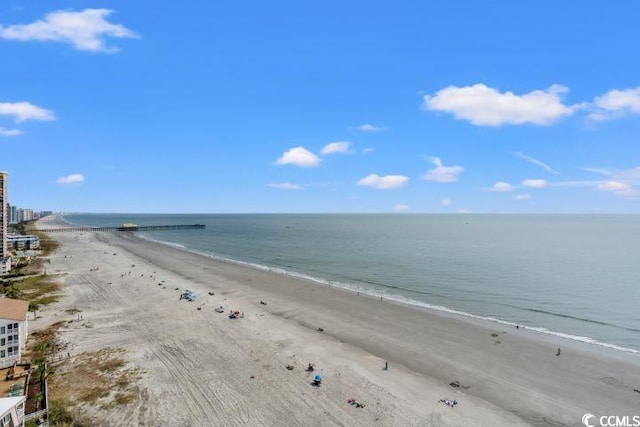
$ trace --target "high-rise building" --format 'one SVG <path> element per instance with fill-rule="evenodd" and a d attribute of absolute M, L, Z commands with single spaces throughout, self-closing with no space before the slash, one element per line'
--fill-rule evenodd
<path fill-rule="evenodd" d="M 34 213 L 32 209 L 19 209 L 19 213 L 21 210 L 22 214 L 19 214 L 20 218 L 19 222 L 28 221 L 32 221 L 34 218 Z"/>
<path fill-rule="evenodd" d="M 18 210 L 17 206 L 8 204 L 8 224 L 14 224 L 18 223 Z"/>
<path fill-rule="evenodd" d="M 7 206 L 8 208 L 7 195 L 7 173 L 0 171 L 0 242 L 0 260 L 8 256 L 7 247 L 7 237 L 8 217 L 8 213 Z"/>
<path fill-rule="evenodd" d="M 9 256 L 7 242 L 8 227 L 7 202 L 7 172 L 0 172 L 0 275 L 8 273 L 11 269 L 11 259 Z"/>

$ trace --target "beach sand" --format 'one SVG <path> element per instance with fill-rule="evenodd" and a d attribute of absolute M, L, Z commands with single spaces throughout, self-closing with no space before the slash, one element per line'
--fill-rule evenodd
<path fill-rule="evenodd" d="M 84 327 L 72 326 L 62 330 L 62 338 L 70 343 L 70 355 L 109 347 L 125 348 L 128 361 L 143 370 L 139 403 L 108 412 L 103 425 L 204 426 L 460 426 L 581 425 L 582 415 L 640 415 L 640 357 L 542 335 L 535 332 L 406 306 L 292 277 L 217 260 L 122 233 L 69 232 L 52 234 L 62 245 L 50 258 L 49 273 L 66 273 L 62 300 L 38 313 L 41 317 L 30 323 L 30 329 L 38 329 L 58 320 L 75 318 L 64 311 L 74 306 L 82 310 Z M 185 288 L 198 294 L 194 302 L 178 299 Z M 38 227 L 52 227 L 58 219 L 54 216 L 39 220 Z M 245 313 L 243 319 L 228 319 L 231 308 Z M 316 372 L 324 377 L 320 388 L 310 385 Z M 361 409 L 347 402 L 350 397 L 367 405 Z M 439 400 L 455 399 L 458 403 L 453 409 Z M 309 362 L 316 366 L 313 375 L 304 371 Z M 225 314 L 213 311 L 223 305 Z M 556 356 L 557 347 L 562 347 L 562 355 Z"/>

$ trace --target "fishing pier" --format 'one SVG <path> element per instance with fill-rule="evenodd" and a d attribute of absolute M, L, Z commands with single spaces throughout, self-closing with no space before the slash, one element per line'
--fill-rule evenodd
<path fill-rule="evenodd" d="M 52 232 L 109 232 L 113 231 L 126 232 L 149 231 L 172 230 L 203 229 L 207 228 L 202 224 L 188 224 L 166 225 L 156 225 L 140 226 L 136 224 L 124 224 L 121 226 L 89 227 L 67 227 L 55 228 L 39 229 L 38 231 L 47 233 Z"/>

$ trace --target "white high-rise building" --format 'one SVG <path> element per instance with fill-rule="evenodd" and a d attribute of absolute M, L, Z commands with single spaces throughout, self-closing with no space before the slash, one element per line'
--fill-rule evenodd
<path fill-rule="evenodd" d="M 34 213 L 32 209 L 18 209 L 18 222 L 21 222 L 30 221 L 34 219 Z"/>
<path fill-rule="evenodd" d="M 8 225 L 7 180 L 8 173 L 0 171 L 0 275 L 8 273 L 11 268 L 11 259 L 9 258 L 7 242 Z"/>
<path fill-rule="evenodd" d="M 0 258 L 7 257 L 7 237 L 8 217 L 8 213 L 7 190 L 7 172 L 0 172 L 0 230 L 1 234 L 0 251 Z"/>

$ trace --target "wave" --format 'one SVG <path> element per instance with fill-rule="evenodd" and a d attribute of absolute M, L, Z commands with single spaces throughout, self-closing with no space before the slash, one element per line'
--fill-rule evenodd
<path fill-rule="evenodd" d="M 613 344 L 600 341 L 590 337 L 576 335 L 555 331 L 542 327 L 526 325 L 526 329 L 531 331 L 584 343 L 591 344 L 616 350 L 640 355 L 640 350 L 633 349 Z M 522 327 L 521 323 L 512 322 L 487 316 L 482 316 L 441 306 L 433 305 L 404 298 L 399 296 L 398 301 L 408 305 L 412 305 L 456 315 L 459 316 L 506 325 L 513 327 L 518 326 Z"/>
<path fill-rule="evenodd" d="M 70 221 L 62 215 L 59 215 L 59 219 L 64 223 L 68 225 L 79 225 L 81 224 L 76 224 Z"/>
<path fill-rule="evenodd" d="M 401 295 L 389 293 L 381 290 L 376 290 L 350 283 L 325 279 L 298 272 L 251 262 L 234 259 L 202 251 L 195 250 L 186 246 L 152 238 L 138 234 L 141 239 L 165 245 L 220 261 L 296 278 L 323 285 L 327 285 L 355 293 L 357 292 L 371 297 L 380 298 L 400 304 L 486 322 L 509 326 L 514 328 L 523 324 L 488 316 L 482 316 L 459 310 L 415 300 Z M 538 333 L 611 349 L 627 353 L 640 355 L 640 350 L 633 349 L 600 341 L 590 337 L 570 334 L 551 330 L 544 327 L 527 325 L 526 330 Z M 524 310 L 562 317 L 639 332 L 640 330 L 618 326 L 595 320 L 560 314 L 534 309 L 524 309 Z M 371 281 L 361 281 L 364 283 L 382 287 L 386 289 L 411 292 L 427 295 L 436 295 L 438 294 L 392 285 L 385 285 Z"/>
<path fill-rule="evenodd" d="M 188 247 L 182 244 L 164 241 L 156 239 L 146 236 L 138 234 L 137 238 L 138 237 L 144 240 L 156 243 L 175 248 L 189 252 L 195 253 L 195 251 L 190 250 Z"/>
<path fill-rule="evenodd" d="M 546 310 L 538 309 L 526 308 L 522 308 L 526 311 L 540 313 L 552 316 L 571 319 L 605 326 L 609 326 L 634 332 L 640 332 L 640 329 L 627 327 L 613 324 L 597 320 L 580 317 L 566 314 L 551 312 Z"/>

